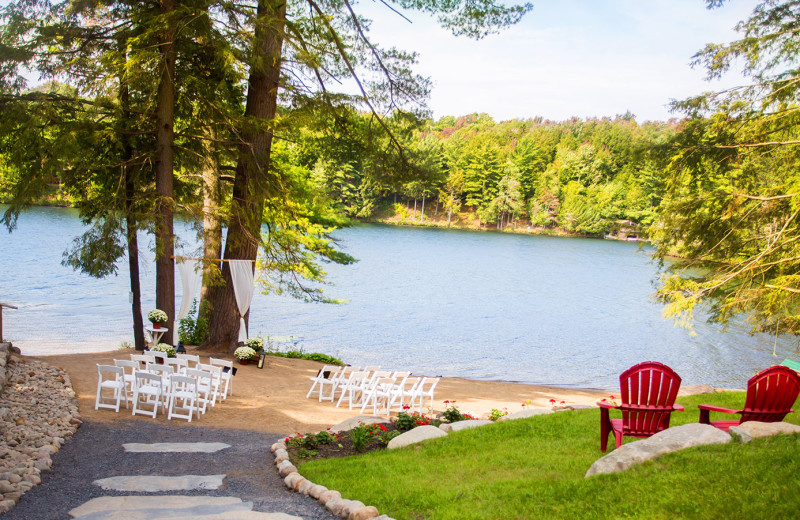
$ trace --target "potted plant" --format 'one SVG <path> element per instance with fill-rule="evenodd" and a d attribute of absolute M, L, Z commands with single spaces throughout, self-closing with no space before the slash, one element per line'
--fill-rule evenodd
<path fill-rule="evenodd" d="M 238 359 L 240 364 L 244 365 L 248 364 L 249 361 L 258 357 L 258 355 L 254 349 L 247 346 L 239 347 L 234 351 L 234 356 Z"/>
<path fill-rule="evenodd" d="M 175 357 L 175 349 L 172 345 L 164 343 L 160 343 L 155 346 L 152 350 L 166 353 L 168 357 L 172 358 Z"/>
<path fill-rule="evenodd" d="M 249 338 L 245 341 L 245 346 L 249 347 L 255 351 L 258 356 L 264 349 L 264 340 L 259 337 L 253 337 Z"/>
<path fill-rule="evenodd" d="M 162 324 L 166 324 L 168 320 L 167 314 L 163 311 L 159 309 L 154 309 L 149 311 L 147 316 L 149 321 L 153 324 L 153 328 L 159 329 Z"/>

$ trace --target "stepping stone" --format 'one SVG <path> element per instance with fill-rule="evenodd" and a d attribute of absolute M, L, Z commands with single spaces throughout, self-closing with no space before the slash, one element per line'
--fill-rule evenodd
<path fill-rule="evenodd" d="M 220 489 L 226 475 L 222 474 L 211 475 L 160 476 L 156 475 L 136 476 L 118 476 L 96 480 L 93 483 L 105 490 L 111 490 L 129 492 L 185 491 L 203 489 Z"/>
<path fill-rule="evenodd" d="M 141 453 L 214 453 L 230 447 L 230 445 L 225 443 L 188 442 L 184 443 L 153 443 L 149 444 L 141 443 L 127 443 L 122 445 L 126 452 Z"/>
<path fill-rule="evenodd" d="M 83 518 L 100 513 L 110 513 L 125 512 L 127 518 L 134 518 L 133 513 L 161 510 L 174 511 L 182 515 L 198 513 L 207 514 L 224 513 L 228 511 L 250 511 L 252 507 L 252 502 L 244 502 L 238 497 L 212 497 L 168 495 L 166 496 L 127 496 L 101 497 L 93 499 L 76 508 L 72 509 L 69 513 L 73 518 Z M 107 518 L 98 516 L 95 518 Z"/>

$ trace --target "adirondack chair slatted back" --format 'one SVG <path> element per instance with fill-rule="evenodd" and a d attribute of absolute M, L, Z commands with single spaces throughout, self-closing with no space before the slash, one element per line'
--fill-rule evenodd
<path fill-rule="evenodd" d="M 623 428 L 624 435 L 643 436 L 648 436 L 663 430 L 669 427 L 670 415 L 681 384 L 681 379 L 674 370 L 664 364 L 650 361 L 635 365 L 624 372 L 620 376 L 621 402 L 620 408 L 622 412 Z"/>
<path fill-rule="evenodd" d="M 776 365 L 762 371 L 751 378 L 748 382 L 745 406 L 741 414 L 741 422 L 753 421 L 768 422 L 781 422 L 790 411 L 800 392 L 800 377 L 796 371 L 784 366 Z"/>

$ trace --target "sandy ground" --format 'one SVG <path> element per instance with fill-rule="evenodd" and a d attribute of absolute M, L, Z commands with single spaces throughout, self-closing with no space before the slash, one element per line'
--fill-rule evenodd
<path fill-rule="evenodd" d="M 200 426 L 224 427 L 283 434 L 322 430 L 348 418 L 361 415 L 357 409 L 349 410 L 345 404 L 340 408 L 329 402 L 318 402 L 317 397 L 305 398 L 311 384 L 309 378 L 317 373 L 323 363 L 267 356 L 268 363 L 262 370 L 253 365 L 241 366 L 234 362 L 238 369 L 233 381 L 233 395 L 190 424 Z M 570 404 L 592 405 L 599 399 L 608 396 L 606 391 L 580 390 L 500 382 L 480 381 L 455 378 L 443 378 L 435 390 L 434 412 L 444 411 L 444 400 L 455 401 L 460 410 L 478 416 L 487 414 L 492 408 L 505 409 L 510 413 L 522 410 L 522 403 L 531 400 L 530 406 L 550 408 L 550 398 Z M 130 411 L 94 410 L 97 379 L 96 364 L 113 364 L 113 359 L 128 359 L 132 350 L 117 350 L 111 352 L 34 357 L 65 370 L 69 375 L 78 398 L 80 413 L 85 420 L 104 422 L 123 420 L 154 421 L 150 416 L 131 416 Z M 192 350 L 191 346 L 188 351 L 205 357 L 210 353 Z M 167 421 L 166 415 L 158 415 L 156 421 Z"/>

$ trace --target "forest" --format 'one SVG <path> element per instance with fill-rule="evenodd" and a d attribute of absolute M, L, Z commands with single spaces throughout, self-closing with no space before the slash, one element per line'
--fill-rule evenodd
<path fill-rule="evenodd" d="M 286 121 L 305 121 L 301 127 L 289 124 L 274 145 L 275 167 L 298 175 L 332 213 L 338 225 L 360 220 L 403 224 L 505 230 L 585 236 L 602 236 L 625 229 L 645 238 L 664 194 L 664 155 L 657 152 L 667 146 L 679 126 L 678 121 L 637 123 L 632 114 L 600 119 L 571 119 L 562 123 L 537 119 L 496 122 L 486 114 L 471 114 L 459 117 L 389 119 L 403 140 L 404 159 L 387 157 L 382 147 L 385 137 L 370 128 L 372 115 L 349 110 L 334 120 L 311 120 L 286 112 Z M 190 215 L 202 215 L 202 175 L 188 167 L 175 173 L 180 184 L 178 204 Z M 80 194 L 71 194 L 56 176 L 38 203 L 73 205 Z M 9 201 L 16 178 L 14 169 L 0 166 L 0 201 Z M 222 184 L 221 205 L 230 205 L 231 184 Z"/>

